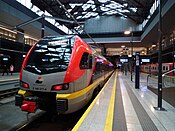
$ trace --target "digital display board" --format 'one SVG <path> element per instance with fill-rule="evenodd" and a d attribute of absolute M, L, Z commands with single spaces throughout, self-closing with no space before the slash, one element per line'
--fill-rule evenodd
<path fill-rule="evenodd" d="M 143 62 L 150 62 L 150 59 L 149 58 L 145 58 L 140 60 Z"/>
<path fill-rule="evenodd" d="M 8 61 L 8 58 L 3 58 L 3 61 Z"/>
<path fill-rule="evenodd" d="M 120 62 L 128 62 L 128 59 L 126 58 L 120 58 Z"/>

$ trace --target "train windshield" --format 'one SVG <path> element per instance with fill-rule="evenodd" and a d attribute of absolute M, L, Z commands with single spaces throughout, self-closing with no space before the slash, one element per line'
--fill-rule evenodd
<path fill-rule="evenodd" d="M 24 69 L 31 72 L 39 74 L 45 74 L 59 72 L 66 71 L 67 68 L 69 63 L 75 38 L 74 36 L 65 36 L 63 37 L 46 37 L 41 40 L 40 40 L 31 53 L 28 60 L 26 65 Z"/>

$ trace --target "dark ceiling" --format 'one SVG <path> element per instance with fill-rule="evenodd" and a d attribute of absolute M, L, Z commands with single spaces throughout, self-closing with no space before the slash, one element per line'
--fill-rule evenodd
<path fill-rule="evenodd" d="M 66 11 L 60 6 L 59 2 L 61 2 L 70 14 L 79 22 L 83 22 L 89 19 L 100 16 L 112 15 L 117 16 L 121 16 L 125 18 L 128 18 L 132 20 L 137 24 L 141 24 L 142 23 L 144 19 L 146 19 L 149 14 L 150 9 L 153 4 L 154 0 L 58 0 L 31 0 L 32 3 L 43 11 L 46 11 L 52 15 L 52 16 L 67 20 L 71 20 L 70 17 Z M 60 23 L 60 20 L 59 23 L 61 24 L 65 24 L 69 29 L 73 29 L 78 25 L 72 24 Z"/>

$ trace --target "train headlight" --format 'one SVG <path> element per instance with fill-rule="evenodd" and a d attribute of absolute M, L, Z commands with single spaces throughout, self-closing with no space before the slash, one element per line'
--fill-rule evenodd
<path fill-rule="evenodd" d="M 70 87 L 69 86 L 68 84 L 58 84 L 60 85 L 56 85 L 52 86 L 52 90 L 66 90 Z"/>
<path fill-rule="evenodd" d="M 29 88 L 29 85 L 26 83 L 21 81 L 20 84 L 21 87 L 25 88 Z"/>

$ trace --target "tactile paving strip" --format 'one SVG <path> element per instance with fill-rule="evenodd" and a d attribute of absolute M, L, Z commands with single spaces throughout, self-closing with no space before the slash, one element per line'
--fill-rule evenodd
<path fill-rule="evenodd" d="M 132 103 L 138 118 L 142 127 L 143 131 L 158 131 L 157 127 L 155 125 L 149 116 L 146 112 L 143 107 L 140 103 L 136 96 L 135 96 L 133 92 L 129 86 L 129 83 L 128 82 L 124 82 L 126 88 Z"/>

